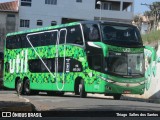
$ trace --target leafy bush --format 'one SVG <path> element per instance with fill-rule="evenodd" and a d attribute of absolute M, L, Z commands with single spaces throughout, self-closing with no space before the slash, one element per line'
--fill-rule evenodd
<path fill-rule="evenodd" d="M 154 42 L 158 42 L 159 39 L 160 41 L 160 30 L 156 31 L 153 31 L 144 35 L 142 35 L 142 39 L 144 43 L 148 43 L 149 44 Z"/>

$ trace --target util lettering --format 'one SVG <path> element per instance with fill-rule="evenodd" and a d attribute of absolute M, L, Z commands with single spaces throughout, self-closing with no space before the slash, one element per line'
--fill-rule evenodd
<path fill-rule="evenodd" d="M 21 53 L 16 56 L 16 59 L 9 60 L 9 69 L 10 73 L 14 73 L 16 70 L 16 73 L 26 73 L 27 72 L 27 68 L 28 54 L 28 50 L 24 50 L 26 51 L 21 51 Z"/>

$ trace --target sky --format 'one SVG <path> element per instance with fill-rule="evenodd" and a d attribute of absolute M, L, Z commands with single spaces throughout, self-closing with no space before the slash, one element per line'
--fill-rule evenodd
<path fill-rule="evenodd" d="M 160 0 L 135 0 L 134 14 L 140 14 L 145 13 L 143 12 L 149 10 L 149 8 L 147 6 L 143 5 L 141 5 L 141 3 L 146 4 L 144 3 L 149 4 L 153 4 L 151 3 L 158 1 L 156 2 L 160 2 Z M 0 2 L 12 1 L 14 0 L 0 0 Z"/>

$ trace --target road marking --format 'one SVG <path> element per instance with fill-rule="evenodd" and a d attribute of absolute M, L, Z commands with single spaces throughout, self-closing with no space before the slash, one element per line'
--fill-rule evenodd
<path fill-rule="evenodd" d="M 25 100 L 25 102 L 30 102 L 30 100 L 21 96 L 18 97 Z"/>
<path fill-rule="evenodd" d="M 69 101 L 73 99 L 53 99 L 55 100 L 47 99 L 42 99 L 40 100 L 36 100 L 34 101 L 45 102 L 49 102 L 47 101 L 52 102 L 60 102 Z"/>

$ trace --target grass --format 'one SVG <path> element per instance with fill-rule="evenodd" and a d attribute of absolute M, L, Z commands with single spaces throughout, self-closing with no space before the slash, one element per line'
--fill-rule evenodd
<path fill-rule="evenodd" d="M 148 43 L 148 44 L 152 43 L 157 42 L 160 40 L 160 30 L 156 31 L 153 31 L 144 35 L 142 35 L 142 39 L 144 43 Z"/>

